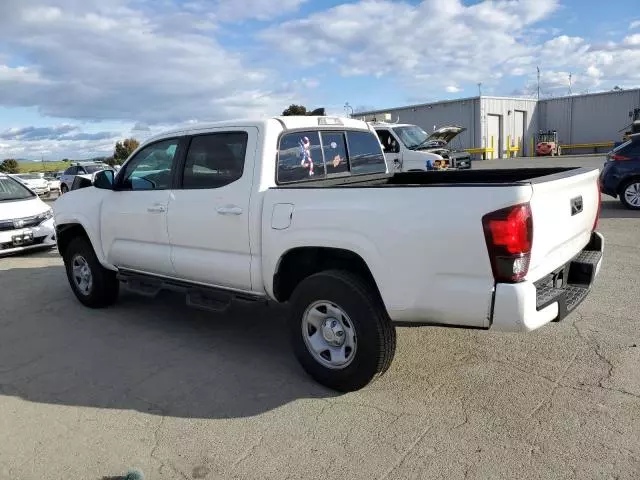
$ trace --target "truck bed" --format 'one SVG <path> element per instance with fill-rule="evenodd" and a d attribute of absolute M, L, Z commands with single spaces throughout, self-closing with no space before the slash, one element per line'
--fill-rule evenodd
<path fill-rule="evenodd" d="M 589 169 L 580 167 L 549 167 L 547 168 L 489 169 L 483 170 L 466 170 L 431 172 L 406 172 L 382 175 L 370 175 L 359 177 L 341 177 L 316 181 L 309 181 L 291 184 L 280 185 L 275 188 L 325 188 L 348 187 L 399 187 L 450 186 L 454 187 L 469 186 L 518 186 L 546 181 L 551 181 L 589 171 Z"/>

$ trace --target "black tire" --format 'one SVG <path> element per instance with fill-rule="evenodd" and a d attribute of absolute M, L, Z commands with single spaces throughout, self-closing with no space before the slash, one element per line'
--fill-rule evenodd
<path fill-rule="evenodd" d="M 625 192 L 630 185 L 636 184 L 640 184 L 640 178 L 634 178 L 624 182 L 619 191 L 619 197 L 620 201 L 625 208 L 632 210 L 640 210 L 640 206 L 636 206 L 629 203 L 625 197 Z"/>
<path fill-rule="evenodd" d="M 64 184 L 62 184 L 60 188 L 60 195 L 61 195 L 68 192 L 68 187 Z"/>
<path fill-rule="evenodd" d="M 84 305 L 91 308 L 103 308 L 112 305 L 117 301 L 119 292 L 119 282 L 114 271 L 106 269 L 100 264 L 90 243 L 86 237 L 77 237 L 71 241 L 64 253 L 64 262 L 69 283 L 74 293 L 80 302 Z M 88 292 L 82 292 L 74 279 L 73 268 L 74 259 L 79 257 L 83 258 L 88 266 L 92 277 L 92 284 Z"/>
<path fill-rule="evenodd" d="M 396 334 L 395 329 L 375 288 L 359 276 L 345 271 L 331 270 L 318 273 L 304 279 L 296 288 L 291 299 L 292 307 L 289 322 L 290 334 L 294 352 L 305 371 L 319 383 L 332 389 L 343 392 L 355 391 L 362 388 L 387 371 L 394 357 L 396 345 Z M 339 369 L 329 368 L 317 361 L 308 349 L 303 336 L 303 319 L 308 308 L 317 301 L 327 301 L 339 306 L 347 315 L 356 332 L 357 346 L 352 361 L 346 367 Z"/>

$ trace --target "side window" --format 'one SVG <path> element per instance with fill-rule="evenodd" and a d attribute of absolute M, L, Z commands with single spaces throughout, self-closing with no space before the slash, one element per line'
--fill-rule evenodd
<path fill-rule="evenodd" d="M 324 155 L 326 171 L 327 175 L 335 174 L 348 173 L 349 169 L 347 158 L 346 144 L 343 132 L 322 132 L 321 135 L 322 143 L 322 147 Z"/>
<path fill-rule="evenodd" d="M 187 155 L 183 174 L 182 187 L 186 189 L 209 188 L 218 188 L 229 184 L 241 178 L 243 174 L 248 137 L 247 132 L 223 132 L 196 136 L 192 138 Z"/>
<path fill-rule="evenodd" d="M 382 173 L 386 173 L 386 165 L 379 141 L 375 134 L 370 132 L 358 131 L 347 131 L 347 138 L 351 169 L 351 174 L 361 174 Z"/>
<path fill-rule="evenodd" d="M 130 161 L 126 163 L 122 185 L 123 189 L 140 190 L 167 189 L 171 187 L 171 182 L 174 165 L 174 159 L 179 141 L 177 138 L 162 141 L 149 145 L 137 153 Z"/>
<path fill-rule="evenodd" d="M 398 143 L 394 137 L 389 130 L 384 129 L 376 130 L 376 132 L 379 139 L 383 149 L 384 153 L 399 153 Z"/>
<path fill-rule="evenodd" d="M 278 182 L 291 182 L 305 180 L 311 180 L 317 177 L 324 178 L 324 164 L 319 135 L 319 131 L 309 131 L 307 132 L 296 132 L 283 135 L 280 141 L 278 159 L 277 178 Z"/>
<path fill-rule="evenodd" d="M 84 167 L 77 167 L 77 174 L 80 175 L 85 174 L 87 173 Z"/>
<path fill-rule="evenodd" d="M 77 170 L 77 167 L 70 167 L 65 170 L 64 175 L 75 175 Z"/>

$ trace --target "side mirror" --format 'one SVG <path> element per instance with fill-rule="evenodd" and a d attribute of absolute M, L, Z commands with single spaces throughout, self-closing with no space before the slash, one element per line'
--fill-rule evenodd
<path fill-rule="evenodd" d="M 93 184 L 94 187 L 101 189 L 113 190 L 114 180 L 114 172 L 111 170 L 103 170 L 96 173 L 94 177 Z"/>

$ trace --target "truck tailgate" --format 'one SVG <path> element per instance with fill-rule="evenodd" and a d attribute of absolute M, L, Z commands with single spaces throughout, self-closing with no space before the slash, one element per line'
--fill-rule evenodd
<path fill-rule="evenodd" d="M 599 170 L 578 169 L 572 171 L 540 178 L 532 183 L 532 196 L 530 203 L 533 219 L 533 240 L 528 280 L 535 281 L 565 264 L 581 251 L 589 241 L 596 219 L 599 214 L 600 196 L 598 185 Z"/>

